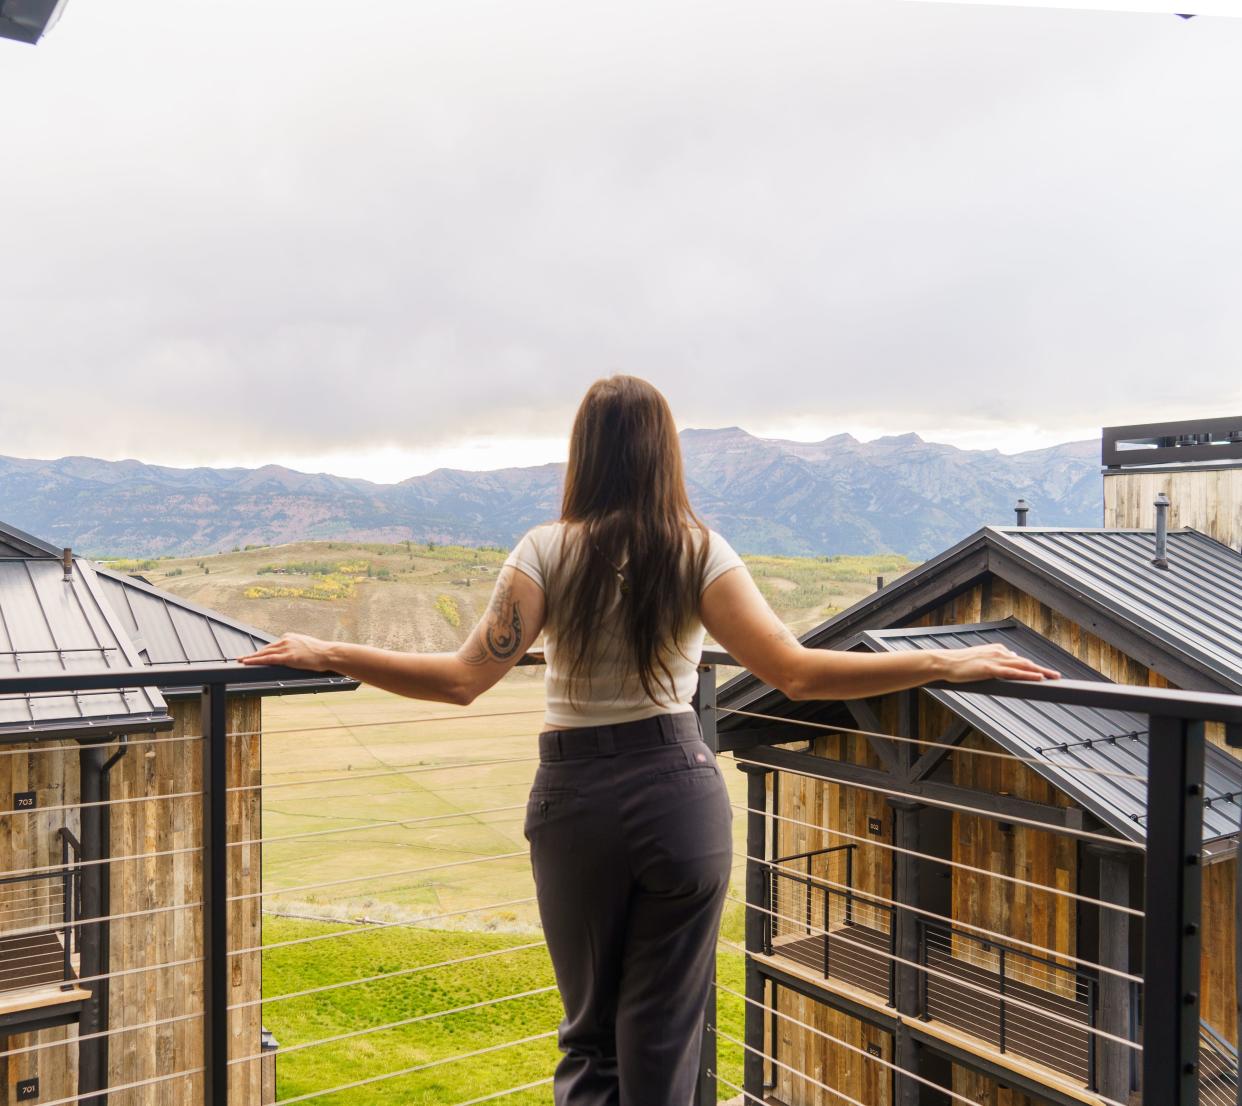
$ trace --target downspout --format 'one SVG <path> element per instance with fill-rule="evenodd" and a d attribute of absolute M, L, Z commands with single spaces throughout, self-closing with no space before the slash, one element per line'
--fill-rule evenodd
<path fill-rule="evenodd" d="M 121 735 L 119 749 L 105 759 L 103 745 L 94 743 L 83 746 L 80 757 L 81 843 L 81 915 L 79 919 L 80 959 L 80 977 L 99 977 L 90 985 L 91 999 L 84 1005 L 79 1022 L 79 1036 L 107 1033 L 109 1016 L 110 924 L 106 921 L 89 924 L 89 919 L 110 916 L 110 873 L 106 862 L 110 854 L 110 771 L 128 751 L 128 736 Z M 83 1106 L 106 1106 L 107 1095 L 99 1093 L 108 1087 L 108 1036 L 103 1035 L 79 1042 L 78 1096 Z"/>

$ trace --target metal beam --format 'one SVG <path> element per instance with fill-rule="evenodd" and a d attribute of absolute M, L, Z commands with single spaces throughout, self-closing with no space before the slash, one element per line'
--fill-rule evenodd
<path fill-rule="evenodd" d="M 1198 1044 L 1200 1033 L 1200 999 L 1202 876 L 1201 870 L 1203 789 L 1205 747 L 1204 724 L 1156 714 L 1150 720 L 1146 901 L 1144 937 L 1143 1101 L 1168 1106 L 1199 1106 Z"/>
<path fill-rule="evenodd" d="M 202 690 L 200 723 L 202 735 L 202 796 L 203 1006 L 203 1073 L 205 1106 L 228 1106 L 228 1006 L 230 973 L 228 952 L 227 743 L 226 687 L 224 683 L 205 684 Z"/>
<path fill-rule="evenodd" d="M 738 748 L 738 755 L 771 768 L 827 779 L 833 782 L 898 792 L 901 797 L 928 800 L 968 807 L 979 814 L 1002 821 L 1018 818 L 1039 822 L 1052 830 L 1082 828 L 1082 811 L 1060 807 L 950 784 L 927 781 L 910 782 L 877 770 L 815 755 L 808 752 L 771 747 L 767 744 Z"/>

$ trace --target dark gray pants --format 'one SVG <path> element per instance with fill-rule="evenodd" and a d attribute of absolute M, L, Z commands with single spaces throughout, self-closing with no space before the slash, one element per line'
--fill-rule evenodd
<path fill-rule="evenodd" d="M 731 809 L 721 771 L 701 738 L 696 715 L 684 712 L 614 726 L 565 730 L 540 735 L 541 760 L 528 803 L 524 831 L 529 841 L 540 914 L 565 1012 L 558 1038 L 563 1055 L 554 1074 L 555 1106 L 691 1106 L 697 1081 L 705 1006 L 712 982 L 715 944 L 732 862 Z"/>

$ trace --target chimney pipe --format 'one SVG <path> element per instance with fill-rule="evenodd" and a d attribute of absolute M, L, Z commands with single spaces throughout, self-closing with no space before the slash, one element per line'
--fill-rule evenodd
<path fill-rule="evenodd" d="M 1156 552 L 1152 564 L 1159 569 L 1167 570 L 1169 566 L 1168 557 L 1168 510 L 1170 502 L 1166 494 L 1161 491 L 1154 501 L 1156 512 L 1155 530 Z"/>
<path fill-rule="evenodd" d="M 62 552 L 63 579 L 67 582 L 72 580 L 72 573 L 73 557 L 71 548 L 65 547 Z"/>
<path fill-rule="evenodd" d="M 1020 498 L 1015 505 L 1016 524 L 1020 527 L 1024 527 L 1028 526 L 1028 513 L 1030 509 L 1029 505 L 1024 498 Z"/>

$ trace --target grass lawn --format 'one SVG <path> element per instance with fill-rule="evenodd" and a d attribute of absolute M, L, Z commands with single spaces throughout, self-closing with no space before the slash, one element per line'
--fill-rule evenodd
<path fill-rule="evenodd" d="M 480 959 L 264 1005 L 264 1022 L 284 1048 L 516 994 L 543 992 L 278 1056 L 278 1099 L 291 1098 L 554 1031 L 562 1013 L 545 948 L 521 948 L 539 937 L 412 928 L 372 930 L 360 926 L 358 935 L 276 949 L 265 955 L 264 990 L 266 998 L 468 956 Z M 314 1099 L 325 1106 L 449 1106 L 549 1077 L 559 1056 L 553 1035 Z M 265 923 L 265 942 L 278 942 L 334 930 L 333 924 L 269 917 Z M 722 948 L 718 966 L 719 981 L 738 992 L 743 986 L 742 956 Z M 727 1033 L 741 1038 L 742 1001 L 721 993 L 717 1018 Z M 720 1071 L 731 1082 L 741 1084 L 741 1056 L 738 1047 L 722 1041 L 719 1055 Z M 552 1101 L 550 1085 L 503 1097 L 504 1103 L 544 1106 Z M 740 928 L 740 915 L 734 910 L 725 928 Z M 720 1098 L 733 1097 L 722 1088 Z"/>

